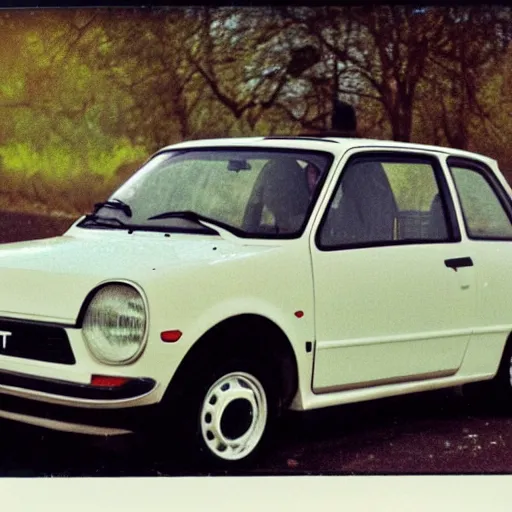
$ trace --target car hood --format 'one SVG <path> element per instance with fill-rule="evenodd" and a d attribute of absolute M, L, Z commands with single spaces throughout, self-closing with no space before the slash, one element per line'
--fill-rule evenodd
<path fill-rule="evenodd" d="M 126 231 L 104 233 L 91 231 L 79 236 L 66 235 L 47 239 L 0 245 L 0 317 L 7 317 L 74 324 L 84 300 L 91 290 L 105 281 L 126 280 L 143 285 L 149 281 L 159 279 L 170 273 L 185 271 L 199 265 L 210 265 L 249 256 L 259 252 L 271 250 L 271 246 L 246 245 L 210 236 L 178 235 L 165 236 L 161 233 L 136 232 L 128 235 Z"/>

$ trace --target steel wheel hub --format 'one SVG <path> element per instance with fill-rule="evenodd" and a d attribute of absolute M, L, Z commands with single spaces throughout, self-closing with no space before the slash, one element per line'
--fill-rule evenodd
<path fill-rule="evenodd" d="M 208 391 L 201 407 L 200 423 L 203 440 L 210 451 L 216 456 L 224 460 L 239 460 L 249 455 L 257 446 L 263 435 L 267 420 L 267 403 L 264 389 L 260 382 L 252 375 L 241 372 L 233 372 L 222 377 L 215 382 Z"/>

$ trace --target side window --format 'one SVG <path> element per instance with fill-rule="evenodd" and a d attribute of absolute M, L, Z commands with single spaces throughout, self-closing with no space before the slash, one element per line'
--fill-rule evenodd
<path fill-rule="evenodd" d="M 360 244 L 412 242 L 416 243 L 449 240 L 445 214 L 433 165 L 425 160 L 392 160 L 387 156 L 383 158 L 364 158 L 351 161 L 342 173 L 341 179 L 326 212 L 319 232 L 319 246 L 326 249 Z"/>
<path fill-rule="evenodd" d="M 473 238 L 488 239 L 512 238 L 512 224 L 491 183 L 485 176 L 482 171 L 473 168 L 458 166 L 451 166 L 451 171 L 458 193 L 468 235 Z"/>

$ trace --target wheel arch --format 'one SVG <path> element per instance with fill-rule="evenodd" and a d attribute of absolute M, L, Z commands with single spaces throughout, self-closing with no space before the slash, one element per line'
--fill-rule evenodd
<path fill-rule="evenodd" d="M 264 316 L 256 314 L 240 314 L 221 321 L 209 329 L 190 347 L 177 369 L 166 390 L 167 397 L 184 385 L 185 381 L 203 368 L 207 364 L 211 364 L 212 359 L 219 358 L 229 353 L 239 355 L 263 354 L 272 364 L 276 364 L 279 375 L 279 395 L 281 399 L 281 406 L 285 407 L 291 402 L 298 388 L 298 361 L 292 344 L 289 338 L 282 329 L 276 323 Z"/>

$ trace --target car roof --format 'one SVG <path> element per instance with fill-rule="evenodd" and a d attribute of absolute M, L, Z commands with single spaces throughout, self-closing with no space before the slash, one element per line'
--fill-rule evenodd
<path fill-rule="evenodd" d="M 236 147 L 240 146 L 247 147 L 295 149 L 301 149 L 327 151 L 338 156 L 351 149 L 385 149 L 390 150 L 397 149 L 440 153 L 469 158 L 478 159 L 489 164 L 496 164 L 495 160 L 487 156 L 478 153 L 440 146 L 375 139 L 330 137 L 300 136 L 268 136 L 266 137 L 242 137 L 207 139 L 190 140 L 164 147 L 157 152 L 171 150 L 216 147 Z"/>

